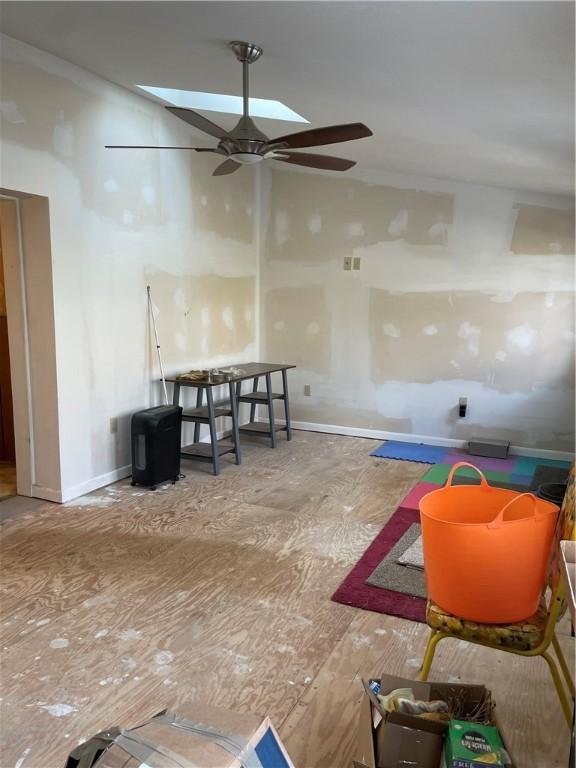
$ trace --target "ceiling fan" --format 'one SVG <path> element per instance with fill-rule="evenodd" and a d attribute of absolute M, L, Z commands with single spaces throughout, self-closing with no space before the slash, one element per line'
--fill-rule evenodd
<path fill-rule="evenodd" d="M 249 83 L 248 66 L 259 59 L 263 52 L 262 48 L 252 43 L 235 41 L 228 43 L 243 67 L 243 115 L 232 131 L 227 131 L 191 109 L 166 105 L 167 110 L 196 128 L 219 140 L 216 148 L 188 147 L 168 147 L 107 145 L 107 148 L 124 149 L 181 149 L 199 152 L 209 152 L 227 157 L 212 173 L 217 176 L 233 173 L 243 165 L 252 165 L 267 158 L 287 163 L 325 170 L 344 171 L 355 165 L 354 161 L 332 156 L 298 152 L 292 150 L 348 141 L 370 136 L 373 132 L 362 123 L 343 124 L 307 130 L 271 139 L 258 129 L 249 115 Z"/>

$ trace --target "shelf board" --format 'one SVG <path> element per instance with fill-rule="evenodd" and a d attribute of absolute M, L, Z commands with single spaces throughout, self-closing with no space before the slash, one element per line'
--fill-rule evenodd
<path fill-rule="evenodd" d="M 208 421 L 208 410 L 207 406 L 203 407 L 183 410 L 182 419 L 185 421 L 201 421 L 207 423 Z M 214 414 L 215 418 L 223 417 L 232 415 L 232 411 L 228 406 L 214 407 Z"/>
<path fill-rule="evenodd" d="M 245 393 L 239 396 L 239 401 L 253 403 L 253 402 L 258 403 L 267 402 L 268 396 L 266 392 L 255 392 L 251 393 Z M 272 393 L 270 397 L 274 400 L 284 399 L 284 395 L 280 393 Z"/>
<path fill-rule="evenodd" d="M 213 456 L 211 443 L 203 443 L 197 442 L 181 448 L 181 458 L 188 458 L 192 459 L 197 458 L 211 461 Z M 219 441 L 217 444 L 218 455 L 223 455 L 227 453 L 234 452 L 235 448 L 232 443 L 225 441 Z"/>
<path fill-rule="evenodd" d="M 240 426 L 239 429 L 242 432 L 264 434 L 270 434 L 270 427 L 268 423 L 258 422 L 249 422 L 245 424 Z M 279 431 L 285 430 L 285 426 L 281 425 L 275 424 L 274 431 L 278 432 Z"/>

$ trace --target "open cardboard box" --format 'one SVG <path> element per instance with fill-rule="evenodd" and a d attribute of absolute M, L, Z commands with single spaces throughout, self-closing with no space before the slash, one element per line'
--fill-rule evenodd
<path fill-rule="evenodd" d="M 241 768 L 246 765 L 252 768 L 295 768 L 268 718 L 232 712 L 202 705 L 187 704 L 178 707 L 178 712 L 163 711 L 137 727 L 126 730 L 116 727 L 98 734 L 74 750 L 68 758 L 65 768 Z"/>
<path fill-rule="evenodd" d="M 369 688 L 367 683 L 363 681 L 365 690 L 359 717 L 356 752 L 353 761 L 354 768 L 397 768 L 405 765 L 414 768 L 439 768 L 441 764 L 443 740 L 449 724 L 398 712 L 387 713 L 382 711 L 378 699 Z M 412 688 L 416 699 L 427 701 L 438 699 L 451 698 L 457 695 L 462 697 L 466 712 L 472 712 L 491 695 L 483 685 L 467 685 L 433 682 L 425 682 L 384 674 L 381 678 L 381 694 L 385 695 L 398 688 Z M 374 713 L 378 722 L 374 728 Z"/>

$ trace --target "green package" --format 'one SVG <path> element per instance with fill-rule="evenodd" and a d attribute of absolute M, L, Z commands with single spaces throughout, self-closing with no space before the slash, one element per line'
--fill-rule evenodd
<path fill-rule="evenodd" d="M 497 728 L 467 721 L 451 720 L 444 747 L 446 768 L 483 768 L 489 765 L 495 768 L 503 768 L 509 764 L 509 760 Z"/>

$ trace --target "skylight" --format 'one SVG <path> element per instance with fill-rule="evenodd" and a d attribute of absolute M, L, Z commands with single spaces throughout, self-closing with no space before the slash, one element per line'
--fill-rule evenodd
<path fill-rule="evenodd" d="M 230 95 L 200 92 L 141 85 L 135 86 L 175 106 L 201 110 L 241 115 L 243 111 L 243 101 L 242 97 Z M 249 102 L 250 117 L 255 117 L 305 123 L 310 122 L 279 101 L 250 97 Z"/>

